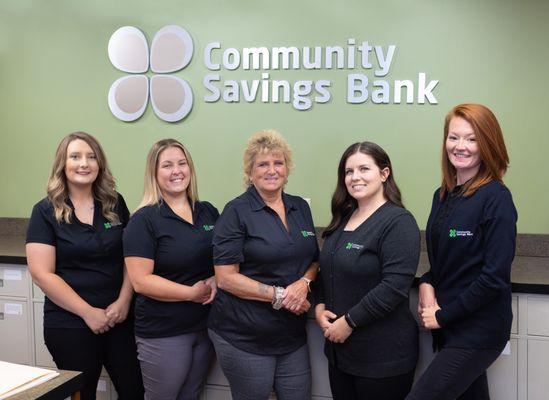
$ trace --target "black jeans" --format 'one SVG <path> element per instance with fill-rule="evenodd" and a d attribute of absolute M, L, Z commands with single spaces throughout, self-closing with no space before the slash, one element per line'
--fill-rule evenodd
<path fill-rule="evenodd" d="M 96 390 L 102 366 L 104 365 L 116 389 L 119 400 L 126 400 L 143 399 L 143 385 L 138 360 L 132 321 L 125 321 L 103 334 L 95 334 L 88 328 L 77 329 L 61 328 L 44 328 L 44 335 L 45 343 L 58 369 L 83 371 L 84 385 L 81 392 L 81 400 L 94 400 L 96 396 Z"/>
<path fill-rule="evenodd" d="M 487 349 L 477 349 L 443 348 L 435 357 L 427 369 L 414 386 L 406 400 L 490 400 L 486 371 L 489 366 L 501 355 L 501 350 Z"/>
<path fill-rule="evenodd" d="M 333 399 L 336 400 L 403 400 L 410 390 L 412 386 L 414 375 L 414 370 L 405 374 L 382 378 L 370 378 L 352 375 L 346 373 L 329 364 L 329 376 Z"/>

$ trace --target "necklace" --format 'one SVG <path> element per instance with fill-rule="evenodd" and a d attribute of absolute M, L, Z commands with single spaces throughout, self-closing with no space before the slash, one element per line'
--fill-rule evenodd
<path fill-rule="evenodd" d="M 81 210 L 79 211 L 85 210 L 83 211 L 88 210 L 94 210 L 94 205 L 90 206 L 86 206 L 78 207 L 74 207 L 75 210 Z"/>

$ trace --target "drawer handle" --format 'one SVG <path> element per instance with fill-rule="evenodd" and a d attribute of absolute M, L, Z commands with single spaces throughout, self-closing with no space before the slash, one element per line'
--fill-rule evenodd
<path fill-rule="evenodd" d="M 4 286 L 4 280 L 2 279 L 0 279 L 0 288 Z"/>
<path fill-rule="evenodd" d="M 4 320 L 4 312 L 0 312 L 0 320 Z"/>

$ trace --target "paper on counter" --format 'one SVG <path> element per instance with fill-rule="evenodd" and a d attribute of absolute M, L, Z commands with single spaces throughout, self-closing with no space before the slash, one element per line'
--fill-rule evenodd
<path fill-rule="evenodd" d="M 0 361 L 0 399 L 5 399 L 18 393 L 47 381 L 59 375 L 59 372 L 51 370 Z"/>

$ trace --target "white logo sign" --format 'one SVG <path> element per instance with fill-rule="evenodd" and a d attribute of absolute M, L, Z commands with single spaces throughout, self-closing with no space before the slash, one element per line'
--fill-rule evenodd
<path fill-rule="evenodd" d="M 239 49 L 231 47 L 224 48 L 220 42 L 210 42 L 204 49 L 204 63 L 207 69 L 214 71 L 226 70 L 229 74 L 235 70 L 261 70 L 261 76 L 252 80 L 223 79 L 221 75 L 217 73 L 206 75 L 203 80 L 204 87 L 210 92 L 204 97 L 204 102 L 216 102 L 222 99 L 225 103 L 254 102 L 259 99 L 264 103 L 289 103 L 297 110 L 308 110 L 316 103 L 320 104 L 329 102 L 332 97 L 332 82 L 326 79 L 289 81 L 276 79 L 274 75 L 279 70 L 339 70 L 356 71 L 347 75 L 347 87 L 344 93 L 348 104 L 361 104 L 370 101 L 375 104 L 403 103 L 438 104 L 433 92 L 439 80 L 427 80 L 427 74 L 421 71 L 417 75 L 417 80 L 407 79 L 390 80 L 386 78 L 392 68 L 397 45 L 372 45 L 367 41 L 358 42 L 353 38 L 348 38 L 346 45 L 306 46 L 299 48 L 295 46 L 281 47 L 271 47 L 261 46 Z M 370 77 L 363 72 L 368 72 Z"/>
<path fill-rule="evenodd" d="M 206 104 L 221 101 L 226 103 L 253 102 L 290 104 L 294 109 L 302 111 L 311 109 L 316 104 L 328 103 L 335 92 L 331 80 L 323 79 L 315 72 L 316 80 L 304 79 L 293 81 L 277 79 L 276 74 L 282 70 L 331 70 L 346 71 L 346 88 L 342 90 L 338 88 L 340 96 L 345 96 L 347 103 L 402 104 L 438 104 L 434 92 L 439 80 L 428 80 L 426 72 L 418 72 L 413 79 L 388 79 L 396 57 L 397 46 L 372 44 L 367 41 L 358 42 L 355 38 L 348 38 L 344 45 L 305 46 L 245 47 L 241 49 L 223 46 L 219 41 L 209 42 L 203 49 L 203 63 L 209 73 L 203 76 L 202 83 L 207 92 L 202 99 Z M 123 27 L 114 32 L 109 41 L 108 52 L 112 65 L 124 72 L 131 74 L 120 78 L 112 84 L 108 97 L 109 107 L 115 116 L 124 121 L 133 121 L 142 116 L 146 109 L 149 97 L 155 114 L 164 121 L 173 122 L 179 121 L 188 115 L 193 105 L 193 94 L 190 86 L 185 80 L 169 74 L 187 67 L 193 55 L 193 40 L 186 30 L 176 25 L 162 27 L 153 38 L 150 51 L 144 34 L 137 28 L 130 26 Z M 245 80 L 230 79 L 231 72 L 238 70 L 258 71 L 257 79 Z M 150 70 L 155 74 L 149 79 L 145 74 L 149 69 L 150 60 Z"/>
<path fill-rule="evenodd" d="M 186 30 L 176 25 L 169 25 L 160 29 L 153 38 L 149 55 L 149 49 L 147 41 L 143 33 L 137 28 L 130 26 L 121 27 L 113 33 L 108 44 L 108 53 L 109 59 L 114 67 L 124 72 L 132 74 L 120 78 L 111 85 L 108 96 L 108 102 L 111 112 L 119 119 L 126 122 L 133 121 L 141 117 L 146 109 L 149 97 L 155 114 L 164 121 L 171 122 L 179 121 L 189 114 L 193 104 L 193 96 L 191 88 L 187 81 L 169 74 L 180 70 L 187 66 L 193 56 L 193 45 L 192 38 Z M 154 75 L 149 79 L 145 74 L 150 68 Z"/>

